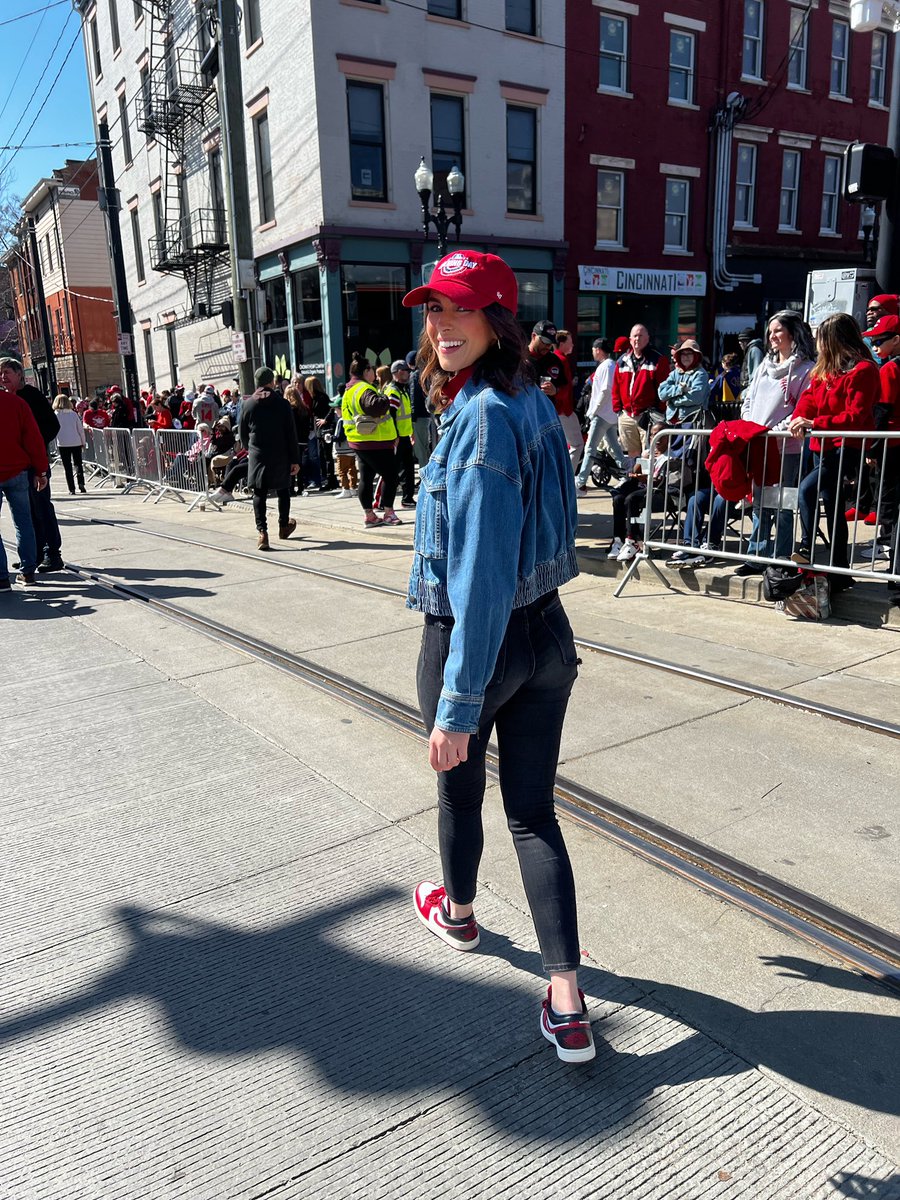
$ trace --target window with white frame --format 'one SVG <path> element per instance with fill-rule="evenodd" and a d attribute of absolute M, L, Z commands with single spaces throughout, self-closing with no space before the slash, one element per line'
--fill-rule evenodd
<path fill-rule="evenodd" d="M 537 111 L 533 108 L 507 105 L 507 211 L 528 214 L 536 214 L 537 146 Z"/>
<path fill-rule="evenodd" d="M 752 227 L 754 223 L 757 164 L 757 146 L 752 143 L 738 143 L 736 158 L 735 215 L 735 226 Z"/>
<path fill-rule="evenodd" d="M 696 52 L 696 38 L 694 34 L 673 28 L 670 32 L 669 61 L 669 77 L 668 96 L 669 100 L 678 103 L 692 104 L 694 100 L 694 87 Z"/>
<path fill-rule="evenodd" d="M 834 20 L 832 28 L 832 39 L 830 77 L 830 95 L 846 96 L 848 85 L 849 31 L 849 26 L 846 22 L 839 20 Z"/>
<path fill-rule="evenodd" d="M 667 178 L 665 194 L 665 224 L 664 249 L 668 251 L 688 251 L 688 244 L 690 185 L 688 179 L 674 178 Z"/>
<path fill-rule="evenodd" d="M 536 0 L 505 0 L 505 30 L 535 36 L 537 32 Z"/>
<path fill-rule="evenodd" d="M 822 200 L 820 227 L 820 233 L 838 233 L 839 197 L 842 161 L 840 157 L 829 155 L 824 158 L 824 166 Z"/>
<path fill-rule="evenodd" d="M 869 101 L 873 104 L 884 105 L 885 101 L 885 87 L 887 52 L 887 33 L 877 31 L 873 33 L 870 75 Z"/>
<path fill-rule="evenodd" d="M 376 83 L 347 81 L 348 122 L 351 176 L 351 198 L 360 201 L 387 202 L 387 165 L 383 85 Z"/>
<path fill-rule="evenodd" d="M 620 171 L 602 169 L 597 172 L 597 195 L 596 240 L 598 245 L 615 246 L 623 246 L 624 220 L 624 174 Z"/>
<path fill-rule="evenodd" d="M 626 17 L 614 16 L 601 12 L 600 17 L 600 72 L 599 85 L 602 90 L 614 92 L 626 92 L 627 86 L 628 21 Z"/>
<path fill-rule="evenodd" d="M 762 0 L 744 0 L 744 22 L 742 64 L 742 76 L 757 79 L 763 78 L 763 36 L 764 16 Z"/>
<path fill-rule="evenodd" d="M 795 230 L 797 226 L 798 202 L 801 156 L 798 150 L 785 149 L 783 155 L 779 215 L 779 230 Z"/>
<path fill-rule="evenodd" d="M 806 89 L 807 83 L 808 31 L 810 9 L 790 8 L 790 32 L 788 74 L 788 88 Z"/>

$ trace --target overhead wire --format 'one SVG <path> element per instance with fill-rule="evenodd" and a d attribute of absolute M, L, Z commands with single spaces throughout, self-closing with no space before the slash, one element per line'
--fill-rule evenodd
<path fill-rule="evenodd" d="M 49 10 L 60 6 L 69 2 L 69 0 L 51 0 L 51 3 L 7 19 L 0 21 L 0 27 L 6 26 L 28 18 L 39 13 L 44 13 Z"/>
<path fill-rule="evenodd" d="M 36 43 L 37 38 L 44 23 L 48 9 L 41 14 L 41 19 L 34 33 L 24 54 L 21 56 L 18 70 L 11 84 L 0 113 L 0 121 L 6 111 L 10 100 L 30 54 Z"/>

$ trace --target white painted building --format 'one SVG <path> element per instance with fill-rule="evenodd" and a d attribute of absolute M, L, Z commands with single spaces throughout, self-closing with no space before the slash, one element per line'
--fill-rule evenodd
<path fill-rule="evenodd" d="M 461 244 L 503 254 L 519 274 L 523 323 L 562 313 L 563 236 L 564 0 L 244 0 L 242 79 L 255 255 L 259 277 L 262 356 L 272 366 L 325 375 L 329 388 L 341 381 L 351 350 L 368 350 L 384 362 L 403 354 L 414 345 L 416 316 L 401 308 L 400 298 L 436 256 L 433 230 L 425 244 L 413 176 L 422 156 L 434 167 L 437 187 L 455 163 L 466 176 Z M 216 312 L 228 288 L 221 224 L 212 212 L 221 206 L 218 120 L 208 94 L 201 112 L 198 65 L 207 43 L 192 0 L 84 0 L 86 50 L 95 112 L 110 121 L 117 181 L 123 200 L 123 231 L 141 383 L 231 383 L 230 337 Z M 172 94 L 198 106 L 180 144 L 169 127 Z M 210 275 L 190 291 L 182 276 L 155 272 L 152 263 L 161 261 L 189 274 L 188 259 Z M 167 20 L 175 33 L 169 50 L 160 33 Z"/>

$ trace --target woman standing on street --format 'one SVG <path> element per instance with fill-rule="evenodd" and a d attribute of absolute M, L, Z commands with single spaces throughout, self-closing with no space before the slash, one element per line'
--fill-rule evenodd
<path fill-rule="evenodd" d="M 76 477 L 79 490 L 83 495 L 86 491 L 83 468 L 83 452 L 86 442 L 83 422 L 73 408 L 69 395 L 61 394 L 55 398 L 53 406 L 59 420 L 60 428 L 56 439 L 70 495 L 75 495 Z"/>
<path fill-rule="evenodd" d="M 826 318 L 818 328 L 816 340 L 818 356 L 807 388 L 800 397 L 790 421 L 790 433 L 797 438 L 817 431 L 868 430 L 873 429 L 873 410 L 881 395 L 880 375 L 853 317 L 844 313 L 836 313 Z M 814 436 L 810 442 L 815 464 L 800 482 L 798 499 L 802 540 L 794 561 L 811 563 L 820 499 L 824 504 L 830 544 L 829 566 L 848 568 L 848 527 L 842 490 L 844 465 L 859 457 L 859 449 L 852 440 L 846 448 L 840 438 L 819 439 Z M 842 590 L 852 585 L 851 577 L 840 575 L 831 580 L 832 591 Z"/>
<path fill-rule="evenodd" d="M 375 370 L 367 360 L 355 353 L 350 363 L 348 384 L 342 397 L 341 412 L 345 436 L 356 454 L 359 464 L 359 499 L 364 511 L 364 526 L 402 525 L 393 508 L 398 483 L 397 434 L 388 399 L 380 394 L 374 386 Z M 378 517 L 373 510 L 375 478 L 378 474 L 382 480 L 383 517 Z"/>
<path fill-rule="evenodd" d="M 299 471 L 299 449 L 291 407 L 280 392 L 274 389 L 274 372 L 265 366 L 255 372 L 256 391 L 242 404 L 240 423 L 240 442 L 248 451 L 248 486 L 253 490 L 253 505 L 258 535 L 258 550 L 270 550 L 267 528 L 266 502 L 269 491 L 277 492 L 279 519 L 279 538 L 287 540 L 296 527 L 297 521 L 290 517 L 290 481 Z"/>
<path fill-rule="evenodd" d="M 573 475 L 564 432 L 552 404 L 527 376 L 525 339 L 515 318 L 518 286 L 509 265 L 494 255 L 461 249 L 440 259 L 427 286 L 416 288 L 403 299 L 407 307 L 424 301 L 425 321 L 418 357 L 423 385 L 440 416 L 441 438 L 422 474 L 408 606 L 425 612 L 425 626 L 417 673 L 419 702 L 430 736 L 429 759 L 438 776 L 439 837 L 444 884 L 424 882 L 415 890 L 415 910 L 424 925 L 454 950 L 473 950 L 480 940 L 472 908 L 483 845 L 482 816 L 487 742 L 496 726 L 503 800 L 550 985 L 541 1013 L 541 1031 L 565 1062 L 589 1061 L 595 1052 L 587 1010 L 575 976 L 580 958 L 573 873 L 554 809 L 554 786 L 563 722 L 577 667 L 574 638 L 556 589 L 578 574 L 573 543 L 577 517 Z"/>

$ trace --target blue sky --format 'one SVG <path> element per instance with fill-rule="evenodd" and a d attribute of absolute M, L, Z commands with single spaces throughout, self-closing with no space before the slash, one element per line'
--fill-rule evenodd
<path fill-rule="evenodd" d="M 10 163 L 13 175 L 11 190 L 20 197 L 28 193 L 37 181 L 70 158 L 86 157 L 93 152 L 93 127 L 80 19 L 69 0 L 5 0 L 0 6 L 0 28 L 6 68 L 0 76 L 0 145 L 35 147 L 18 150 L 0 150 L 0 169 Z M 40 149 L 49 143 L 90 142 L 90 145 Z M 59 79 L 53 82 L 61 67 Z"/>

